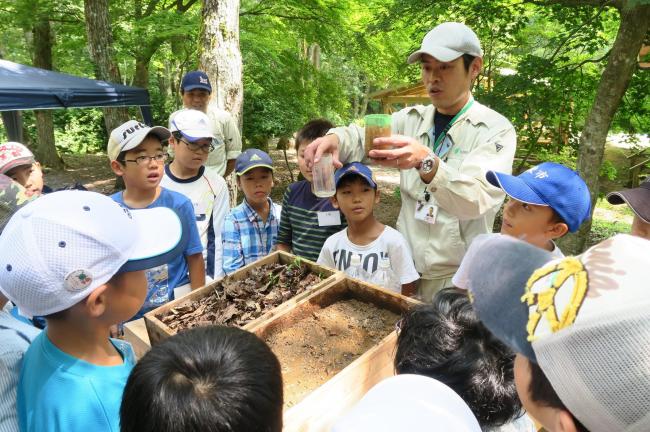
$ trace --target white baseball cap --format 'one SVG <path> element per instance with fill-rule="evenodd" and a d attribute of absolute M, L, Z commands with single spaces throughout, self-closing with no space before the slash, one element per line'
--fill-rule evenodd
<path fill-rule="evenodd" d="M 436 380 L 426 376 L 402 374 L 385 379 L 376 385 L 342 418 L 333 427 L 331 432 L 382 432 L 427 430 L 438 431 L 471 432 L 481 432 L 480 426 L 470 408 L 451 388 Z M 430 425 L 426 429 L 423 425 Z"/>
<path fill-rule="evenodd" d="M 183 137 L 192 142 L 202 138 L 215 138 L 208 116 L 201 111 L 192 109 L 184 109 L 173 113 L 170 117 L 169 128 L 171 132 L 180 132 Z"/>
<path fill-rule="evenodd" d="M 136 148 L 149 134 L 153 134 L 162 141 L 168 140 L 171 135 L 167 128 L 160 126 L 150 127 L 142 123 L 135 120 L 129 120 L 113 130 L 110 135 L 107 147 L 107 152 L 108 156 L 111 161 L 117 160 L 120 153 L 126 151 Z"/>
<path fill-rule="evenodd" d="M 548 252 L 516 239 L 495 236 L 482 244 L 470 269 L 469 287 L 477 315 L 493 334 L 517 352 L 537 363 L 565 406 L 590 432 L 650 431 L 650 296 L 648 292 L 650 276 L 650 240 L 621 234 L 599 243 L 578 256 L 556 259 Z"/>
<path fill-rule="evenodd" d="M 187 242 L 182 221 L 173 210 L 165 207 L 137 210 L 128 210 L 110 198 L 96 192 L 69 190 L 45 195 L 26 205 L 15 213 L 0 236 L 0 291 L 16 305 L 25 316 L 44 316 L 67 309 L 86 298 L 93 290 L 104 284 L 117 273 L 147 269 L 167 263 L 183 252 Z"/>
<path fill-rule="evenodd" d="M 407 61 L 410 65 L 420 60 L 423 54 L 427 54 L 442 62 L 449 62 L 454 60 L 465 54 L 469 54 L 476 57 L 482 57 L 483 53 L 481 47 L 480 42 L 476 34 L 468 27 L 464 24 L 455 22 L 445 22 L 435 27 L 427 33 L 423 39 L 420 49 L 414 52 L 408 57 Z"/>

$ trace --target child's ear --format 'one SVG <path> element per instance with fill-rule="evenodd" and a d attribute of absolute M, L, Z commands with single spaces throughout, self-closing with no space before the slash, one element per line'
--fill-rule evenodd
<path fill-rule="evenodd" d="M 338 200 L 337 202 L 336 195 L 333 196 L 329 198 L 331 203 L 334 208 L 339 209 Z"/>
<path fill-rule="evenodd" d="M 112 160 L 110 164 L 112 171 L 118 176 L 122 176 L 124 172 L 124 168 L 122 164 L 116 160 Z"/>
<path fill-rule="evenodd" d="M 105 313 L 107 305 L 107 294 L 108 284 L 104 284 L 94 290 L 84 301 L 86 310 L 90 317 L 97 318 L 101 316 Z"/>
<path fill-rule="evenodd" d="M 241 177 L 239 175 L 235 174 L 236 178 L 236 182 L 237 186 L 240 191 L 242 190 L 241 183 Z"/>
<path fill-rule="evenodd" d="M 569 231 L 568 226 L 566 223 L 561 222 L 557 222 L 552 224 L 550 230 L 549 228 L 549 232 L 551 236 L 551 238 L 555 239 L 559 238 L 563 236 Z"/>
<path fill-rule="evenodd" d="M 380 192 L 377 187 L 377 189 L 375 189 L 375 198 L 374 203 L 377 204 L 380 202 Z"/>
<path fill-rule="evenodd" d="M 567 411 L 562 409 L 558 409 L 555 415 L 555 421 L 556 427 L 554 430 L 558 432 L 577 432 L 578 429 L 575 423 L 573 416 Z"/>

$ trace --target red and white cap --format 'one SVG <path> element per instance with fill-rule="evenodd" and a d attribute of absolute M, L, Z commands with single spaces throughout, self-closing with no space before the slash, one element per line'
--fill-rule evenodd
<path fill-rule="evenodd" d="M 10 170 L 18 166 L 25 165 L 30 165 L 34 163 L 35 159 L 33 154 L 27 147 L 20 143 L 16 142 L 7 142 L 0 145 L 0 174 L 5 174 Z"/>

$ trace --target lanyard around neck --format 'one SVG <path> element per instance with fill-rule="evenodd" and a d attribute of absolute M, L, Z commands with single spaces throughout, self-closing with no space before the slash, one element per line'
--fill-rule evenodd
<path fill-rule="evenodd" d="M 434 152 L 437 152 L 440 145 L 450 129 L 457 120 L 461 116 L 472 106 L 474 101 L 471 97 L 470 99 L 466 104 L 451 120 L 443 130 L 435 141 L 434 146 Z"/>

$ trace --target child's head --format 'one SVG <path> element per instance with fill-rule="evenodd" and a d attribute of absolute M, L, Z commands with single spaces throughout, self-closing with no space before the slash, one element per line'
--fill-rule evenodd
<path fill-rule="evenodd" d="M 235 165 L 235 171 L 237 175 L 237 183 L 240 189 L 243 193 L 248 203 L 252 205 L 261 205 L 266 203 L 270 194 L 274 184 L 272 159 L 268 154 L 258 149 L 247 149 L 237 157 Z"/>
<path fill-rule="evenodd" d="M 198 172 L 200 168 L 206 161 L 210 152 L 214 149 L 213 142 L 214 135 L 211 128 L 209 119 L 206 114 L 200 111 L 192 109 L 185 109 L 176 113 L 170 120 L 170 128 L 171 136 L 169 142 L 174 154 L 174 164 L 177 164 L 185 170 Z"/>
<path fill-rule="evenodd" d="M 348 222 L 361 222 L 372 216 L 375 204 L 379 203 L 379 193 L 376 182 L 374 181 L 372 172 L 369 167 L 359 162 L 354 162 L 345 165 L 336 171 L 335 175 L 336 191 L 335 195 L 331 198 L 333 206 L 341 211 L 346 218 Z"/>
<path fill-rule="evenodd" d="M 208 102 L 209 104 L 212 89 L 209 78 L 205 72 L 201 71 L 192 71 L 185 74 L 182 79 L 180 90 L 184 107 L 207 112 Z"/>
<path fill-rule="evenodd" d="M 69 316 L 78 319 L 95 320 L 109 326 L 130 319 L 140 308 L 145 298 L 147 285 L 143 270 L 168 262 L 182 251 L 186 242 L 180 219 L 172 210 L 165 208 L 129 211 L 108 197 L 98 193 L 82 191 L 62 191 L 46 195 L 26 205 L 14 214 L 0 237 L 0 290 L 27 316 L 43 316 L 59 319 Z"/>
<path fill-rule="evenodd" d="M 650 178 L 648 178 L 636 188 L 611 193 L 606 196 L 610 204 L 619 205 L 625 203 L 631 208 L 634 213 L 634 217 L 631 232 L 632 235 L 642 237 L 650 240 Z"/>
<path fill-rule="evenodd" d="M 167 339 L 154 347 L 136 364 L 125 387 L 120 414 L 121 432 L 148 432 L 223 431 L 238 432 L 257 431 L 280 432 L 282 428 L 283 389 L 280 365 L 276 357 L 266 344 L 253 334 L 237 328 L 218 326 L 207 326 L 185 331 Z"/>
<path fill-rule="evenodd" d="M 513 374 L 513 352 L 489 332 L 479 321 L 472 307 L 466 292 L 450 287 L 439 292 L 434 296 L 432 304 L 419 305 L 406 312 L 400 321 L 396 353 L 394 363 L 396 373 L 424 375 L 440 381 L 454 390 L 469 406 L 483 428 L 498 427 L 520 416 L 521 406 L 516 391 Z"/>
<path fill-rule="evenodd" d="M 510 198 L 504 207 L 501 233 L 510 235 L 540 247 L 545 247 L 549 241 L 563 236 L 567 231 L 575 232 L 590 215 L 591 201 L 587 186 L 576 172 L 562 165 L 550 162 L 545 162 L 528 170 L 517 176 L 491 171 L 487 171 L 486 178 L 491 184 L 503 190 Z"/>
<path fill-rule="evenodd" d="M 164 163 L 168 156 L 163 147 L 172 134 L 165 128 L 160 126 L 150 127 L 135 120 L 129 120 L 112 131 L 108 142 L 107 153 L 111 162 L 111 167 L 115 174 L 123 177 L 126 187 L 143 190 L 153 189 L 157 188 L 162 178 L 164 167 Z"/>
<path fill-rule="evenodd" d="M 0 173 L 9 177 L 24 187 L 27 195 L 40 195 L 44 186 L 43 173 L 40 164 L 36 162 L 33 154 L 25 145 L 15 142 L 8 142 L 0 145 Z"/>
<path fill-rule="evenodd" d="M 314 140 L 323 136 L 335 126 L 331 122 L 325 119 L 317 119 L 307 122 L 297 133 L 295 139 L 295 148 L 297 155 L 298 166 L 302 175 L 307 181 L 312 182 L 312 172 L 305 162 L 304 155 L 305 148 Z"/>
<path fill-rule="evenodd" d="M 493 237 L 481 245 L 470 270 L 469 287 L 477 314 L 485 326 L 497 337 L 518 353 L 514 366 L 515 383 L 524 408 L 549 430 L 580 430 L 580 423 L 592 432 L 623 430 L 650 430 L 650 398 L 648 394 L 650 383 L 647 362 L 650 351 L 650 297 L 647 292 L 650 263 L 650 241 L 629 235 L 617 235 L 591 248 L 580 256 L 556 259 L 549 253 L 526 243 L 505 236 Z"/>

